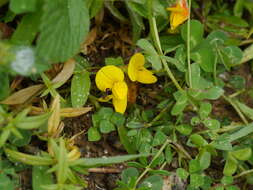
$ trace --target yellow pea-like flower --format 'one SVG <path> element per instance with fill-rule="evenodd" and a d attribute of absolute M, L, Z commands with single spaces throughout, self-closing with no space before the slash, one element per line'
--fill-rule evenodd
<path fill-rule="evenodd" d="M 189 10 L 187 0 L 178 0 L 175 6 L 167 8 L 167 10 L 171 11 L 170 18 L 170 22 L 172 32 L 174 30 L 181 24 L 189 18 L 190 11 Z"/>
<path fill-rule="evenodd" d="M 111 65 L 102 67 L 98 72 L 97 72 L 95 80 L 97 86 L 99 90 L 105 92 L 108 90 L 112 91 L 112 95 L 108 95 L 107 97 L 101 99 L 101 101 L 108 101 L 111 99 L 116 112 L 122 113 L 122 115 L 125 111 L 127 106 L 127 96 L 128 88 L 126 83 L 124 80 L 124 75 L 123 71 L 119 68 L 115 66 Z"/>
<path fill-rule="evenodd" d="M 154 83 L 158 80 L 157 79 L 153 74 L 152 72 L 148 70 L 144 67 L 145 61 L 145 60 L 144 56 L 140 53 L 135 53 L 131 58 L 128 67 L 128 75 L 131 81 L 135 82 L 136 81 L 141 82 L 139 83 L 150 84 Z"/>

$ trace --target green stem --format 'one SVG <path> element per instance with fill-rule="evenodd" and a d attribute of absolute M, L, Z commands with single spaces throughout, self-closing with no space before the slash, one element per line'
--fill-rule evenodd
<path fill-rule="evenodd" d="M 248 125 L 248 121 L 247 120 L 241 111 L 238 107 L 232 100 L 232 99 L 224 95 L 222 97 L 232 105 L 232 106 L 236 111 L 242 120 L 246 125 Z"/>
<path fill-rule="evenodd" d="M 149 171 L 151 170 L 151 167 L 153 163 L 153 161 L 155 161 L 160 155 L 169 143 L 171 143 L 170 139 L 169 141 L 168 139 L 159 150 L 153 158 L 151 162 L 150 163 L 138 178 L 135 183 L 134 188 L 134 190 L 140 181 L 148 172 Z"/>
<path fill-rule="evenodd" d="M 158 32 L 156 22 L 155 17 L 153 17 L 152 12 L 152 4 L 153 0 L 149 0 L 148 2 L 149 20 L 150 30 L 154 44 L 160 56 L 164 56 L 163 53 L 161 46 Z M 183 91 L 182 87 L 179 84 L 175 78 L 173 74 L 167 64 L 166 60 L 162 59 L 161 60 L 163 65 L 169 77 L 172 81 L 178 90 Z"/>
<path fill-rule="evenodd" d="M 187 24 L 187 59 L 188 67 L 189 85 L 191 89 L 192 87 L 192 76 L 191 67 L 190 52 L 190 39 L 191 33 L 190 22 L 191 6 L 191 0 L 189 0 L 189 18 Z"/>
<path fill-rule="evenodd" d="M 242 176 L 247 175 L 251 173 L 253 173 L 253 169 L 248 170 L 244 171 L 239 174 L 235 176 L 234 177 L 234 178 L 238 178 Z"/>

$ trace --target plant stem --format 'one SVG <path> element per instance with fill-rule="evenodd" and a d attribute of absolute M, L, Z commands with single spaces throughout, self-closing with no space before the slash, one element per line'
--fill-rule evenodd
<path fill-rule="evenodd" d="M 166 141 L 156 154 L 153 158 L 151 162 L 150 163 L 138 178 L 135 183 L 134 188 L 134 190 L 142 178 L 146 175 L 149 170 L 150 170 L 154 160 L 156 160 L 160 155 L 169 143 L 171 143 L 171 142 L 170 140 L 166 140 Z"/>
<path fill-rule="evenodd" d="M 244 171 L 239 174 L 235 176 L 234 177 L 234 178 L 238 178 L 242 176 L 247 175 L 251 173 L 253 173 L 253 169 L 248 170 Z"/>
<path fill-rule="evenodd" d="M 189 83 L 189 87 L 192 88 L 192 76 L 191 67 L 190 52 L 190 39 L 191 33 L 190 22 L 191 18 L 190 20 L 191 10 L 191 0 L 189 0 L 189 16 L 187 24 L 187 55 L 188 71 Z"/>
<path fill-rule="evenodd" d="M 152 14 L 152 4 L 153 0 L 149 0 L 148 2 L 149 20 L 150 30 L 153 41 L 156 48 L 160 56 L 164 56 L 163 53 L 160 42 L 159 35 L 157 29 L 156 21 L 154 16 Z M 162 63 L 169 77 L 172 81 L 178 90 L 183 91 L 182 87 L 179 84 L 175 78 L 173 74 L 167 64 L 166 59 L 165 61 L 162 57 L 161 59 Z"/>

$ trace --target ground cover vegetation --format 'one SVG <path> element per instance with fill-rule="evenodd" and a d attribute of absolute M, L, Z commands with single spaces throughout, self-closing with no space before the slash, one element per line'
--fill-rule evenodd
<path fill-rule="evenodd" d="M 253 0 L 73 0 L 0 0 L 0 189 L 7 190 L 83 190 L 173 190 L 240 190 L 253 189 L 253 139 L 253 80 L 252 76 L 253 68 Z"/>

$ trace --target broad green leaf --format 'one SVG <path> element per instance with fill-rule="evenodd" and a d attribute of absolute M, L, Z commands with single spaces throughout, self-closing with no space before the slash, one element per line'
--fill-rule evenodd
<path fill-rule="evenodd" d="M 204 90 L 193 89 L 189 89 L 188 91 L 189 95 L 196 99 L 197 100 L 201 100 L 205 99 L 214 100 L 218 99 L 224 92 L 225 91 L 221 88 L 217 86 L 213 86 Z"/>
<path fill-rule="evenodd" d="M 22 136 L 22 138 L 19 138 L 15 136 L 14 135 L 10 136 L 9 140 L 11 143 L 12 144 L 18 147 L 21 147 L 29 144 L 31 140 L 32 134 L 32 132 L 27 130 L 19 130 L 19 131 Z"/>
<path fill-rule="evenodd" d="M 205 119 L 203 122 L 204 125 L 208 128 L 212 130 L 216 130 L 220 128 L 220 122 L 218 120 L 214 119 Z"/>
<path fill-rule="evenodd" d="M 243 57 L 243 53 L 241 49 L 239 47 L 235 46 L 228 46 L 222 49 L 221 50 L 223 62 L 224 63 L 226 68 L 229 69 L 231 69 L 229 68 L 240 64 Z"/>
<path fill-rule="evenodd" d="M 108 65 L 120 66 L 124 66 L 124 62 L 123 58 L 119 56 L 120 57 L 113 58 L 115 57 L 111 57 L 105 58 L 105 64 Z"/>
<path fill-rule="evenodd" d="M 208 151 L 204 150 L 200 151 L 200 152 L 197 159 L 198 159 L 201 170 L 205 170 L 206 169 L 210 166 L 211 162 L 211 155 Z"/>
<path fill-rule="evenodd" d="M 125 118 L 124 115 L 121 114 L 117 112 L 114 112 L 110 120 L 111 122 L 117 126 L 123 126 L 125 122 Z"/>
<path fill-rule="evenodd" d="M 161 131 L 159 131 L 161 130 L 157 131 L 154 137 L 152 144 L 152 146 L 156 146 L 160 145 L 164 143 L 168 137 Z"/>
<path fill-rule="evenodd" d="M 103 107 L 97 112 L 99 119 L 100 120 L 105 119 L 110 120 L 110 119 L 112 116 L 114 112 L 113 113 L 113 109 L 108 107 L 109 108 L 105 107 Z"/>
<path fill-rule="evenodd" d="M 27 12 L 32 12 L 36 11 L 37 1 L 38 0 L 10 0 L 10 2 L 9 6 L 10 10 L 17 14 L 19 14 Z"/>
<path fill-rule="evenodd" d="M 74 75 L 71 82 L 71 98 L 72 106 L 75 107 L 80 107 L 84 106 L 87 101 L 89 94 L 91 83 L 89 73 L 89 72 L 85 70 L 75 74 Z"/>
<path fill-rule="evenodd" d="M 191 174 L 190 177 L 190 183 L 191 187 L 196 188 L 197 188 L 203 185 L 204 183 L 204 176 L 197 174 Z"/>
<path fill-rule="evenodd" d="M 190 29 L 191 27 L 190 34 L 190 45 L 191 49 L 192 49 L 203 40 L 204 28 L 203 24 L 202 24 L 197 20 L 191 20 L 190 23 Z M 182 25 L 181 31 L 181 35 L 185 42 L 187 42 L 187 21 L 186 23 Z"/>
<path fill-rule="evenodd" d="M 165 149 L 165 158 L 168 164 L 171 163 L 173 156 L 173 154 L 170 146 L 168 145 Z"/>
<path fill-rule="evenodd" d="M 222 134 L 224 135 L 221 135 L 210 144 L 217 149 L 222 150 L 230 151 L 232 150 L 231 139 L 230 140 L 231 136 L 227 134 Z"/>
<path fill-rule="evenodd" d="M 177 176 L 184 180 L 185 178 L 186 180 L 189 175 L 189 173 L 183 168 L 178 168 L 176 171 Z"/>
<path fill-rule="evenodd" d="M 229 81 L 228 81 L 231 86 L 236 89 L 240 90 L 244 88 L 245 88 L 246 81 L 245 81 L 244 77 L 243 77 L 239 75 L 234 75 L 230 77 Z"/>
<path fill-rule="evenodd" d="M 125 169 L 122 171 L 121 177 L 122 181 L 126 184 L 128 184 L 132 178 L 137 179 L 139 175 L 139 173 L 137 169 L 135 168 L 131 168 L 133 167 Z"/>
<path fill-rule="evenodd" d="M 109 121 L 109 120 L 104 119 L 100 121 L 99 127 L 101 132 L 104 133 L 109 133 L 115 130 L 115 128 L 114 124 Z"/>
<path fill-rule="evenodd" d="M 189 139 L 190 139 L 192 143 L 196 145 L 197 147 L 201 147 L 207 145 L 208 144 L 206 140 L 200 135 L 196 134 L 192 134 L 194 135 L 191 135 Z"/>
<path fill-rule="evenodd" d="M 212 105 L 210 103 L 206 102 L 201 102 L 200 105 L 199 111 L 199 115 L 202 120 L 208 117 L 212 110 Z"/>
<path fill-rule="evenodd" d="M 249 159 L 252 153 L 252 152 L 251 148 L 245 148 L 237 150 L 236 150 L 230 153 L 236 158 L 236 159 L 244 161 Z"/>
<path fill-rule="evenodd" d="M 225 164 L 223 171 L 223 174 L 227 176 L 231 176 L 232 175 L 236 172 L 237 167 L 237 163 L 229 154 Z"/>
<path fill-rule="evenodd" d="M 213 72 L 214 68 L 215 60 L 215 53 L 210 45 L 207 47 L 202 47 L 195 51 L 191 53 L 191 59 L 195 62 L 199 64 L 202 69 L 206 72 Z"/>
<path fill-rule="evenodd" d="M 244 4 L 245 0 L 237 0 L 235 3 L 234 7 L 233 8 L 233 12 L 235 16 L 240 17 L 242 16 L 243 12 Z"/>
<path fill-rule="evenodd" d="M 129 154 L 133 154 L 137 152 L 136 151 L 135 146 L 131 143 L 128 135 L 127 130 L 124 125 L 117 125 L 118 132 L 120 140 L 120 141 L 126 150 Z"/>
<path fill-rule="evenodd" d="M 150 176 L 145 179 L 144 180 L 140 185 L 139 187 L 146 187 L 150 189 L 151 190 L 162 190 L 163 184 L 163 179 L 162 177 L 157 175 L 152 175 L 154 176 Z"/>
<path fill-rule="evenodd" d="M 37 43 L 37 47 L 36 51 L 40 57 L 52 62 L 65 61 L 71 57 L 78 53 L 81 44 L 84 40 L 88 33 L 89 29 L 89 16 L 85 1 L 81 0 L 55 0 L 53 1 L 49 0 L 45 0 L 44 13 L 41 20 L 40 35 Z"/>
<path fill-rule="evenodd" d="M 42 5 L 39 7 L 41 7 L 40 10 L 35 11 L 37 12 L 27 14 L 24 16 L 23 17 L 17 28 L 13 34 L 11 38 L 11 42 L 20 45 L 31 45 L 36 36 L 39 29 L 40 22 L 42 14 Z"/>
<path fill-rule="evenodd" d="M 0 189 L 7 190 L 15 190 L 15 185 L 14 183 L 8 176 L 1 172 L 0 175 Z"/>
<path fill-rule="evenodd" d="M 162 69 L 162 64 L 160 58 L 157 54 L 152 55 L 146 56 L 147 61 L 152 64 L 152 66 L 155 70 L 159 70 Z"/>
<path fill-rule="evenodd" d="M 152 55 L 157 55 L 157 53 L 154 47 L 153 46 L 148 40 L 144 39 L 141 39 L 137 41 L 137 46 L 138 46 L 147 52 L 147 54 Z"/>
<path fill-rule="evenodd" d="M 195 159 L 194 160 L 190 160 L 189 165 L 189 171 L 190 173 L 194 173 L 200 171 L 201 167 L 200 169 L 200 164 L 199 160 Z"/>
<path fill-rule="evenodd" d="M 245 126 L 241 126 L 243 127 L 237 131 L 232 133 L 231 135 L 230 133 L 230 142 L 232 142 L 248 135 L 253 132 L 253 123 L 251 123 Z"/>
<path fill-rule="evenodd" d="M 98 130 L 96 130 L 98 129 L 94 127 L 90 127 L 88 131 L 88 141 L 99 141 L 101 138 L 101 136 Z"/>
<path fill-rule="evenodd" d="M 216 21 L 220 22 L 224 22 L 225 24 L 232 25 L 239 27 L 248 27 L 248 23 L 244 20 L 238 17 L 230 15 L 221 14 L 218 14 L 214 15 L 208 16 L 208 19 L 218 20 Z"/>
<path fill-rule="evenodd" d="M 218 30 L 214 30 L 216 31 L 212 31 L 207 37 L 207 41 L 216 48 L 216 45 L 222 45 L 228 40 L 228 36 L 224 31 Z"/>
<path fill-rule="evenodd" d="M 90 15 L 90 18 L 92 18 L 97 15 L 98 12 L 103 8 L 104 0 L 88 0 L 87 5 L 88 3 Z"/>
<path fill-rule="evenodd" d="M 5 128 L 1 131 L 0 138 L 0 149 L 3 145 L 4 147 L 4 145 L 8 139 L 11 133 L 10 129 L 6 128 Z"/>
<path fill-rule="evenodd" d="M 52 173 L 48 173 L 47 172 L 47 171 L 49 168 L 50 167 L 42 166 L 33 166 L 32 171 L 32 184 L 33 190 L 43 190 L 45 189 L 41 186 L 53 184 L 53 177 Z M 46 173 L 48 174 L 46 175 L 45 175 Z"/>
<path fill-rule="evenodd" d="M 177 126 L 176 125 L 176 130 L 182 134 L 185 135 L 190 135 L 192 131 L 192 126 L 188 124 L 182 124 Z"/>
<path fill-rule="evenodd" d="M 150 155 L 148 154 L 134 154 L 132 155 L 127 155 L 111 157 L 101 158 L 82 158 L 73 162 L 73 165 L 77 165 L 85 167 L 91 167 L 104 165 L 115 164 L 125 162 L 127 161 L 136 159 L 142 157 L 146 157 Z"/>
<path fill-rule="evenodd" d="M 233 177 L 231 176 L 223 176 L 221 180 L 222 184 L 227 185 L 234 183 L 233 182 Z"/>
<path fill-rule="evenodd" d="M 181 114 L 186 106 L 187 106 L 188 102 L 188 98 L 186 94 L 184 93 L 182 94 L 180 94 L 180 95 L 176 101 L 176 102 L 171 111 L 172 116 L 173 115 L 177 115 Z"/>
<path fill-rule="evenodd" d="M 118 19 L 123 23 L 127 22 L 128 21 L 127 19 L 121 12 L 114 4 L 114 1 L 104 1 L 104 4 L 106 7 L 114 17 Z"/>

